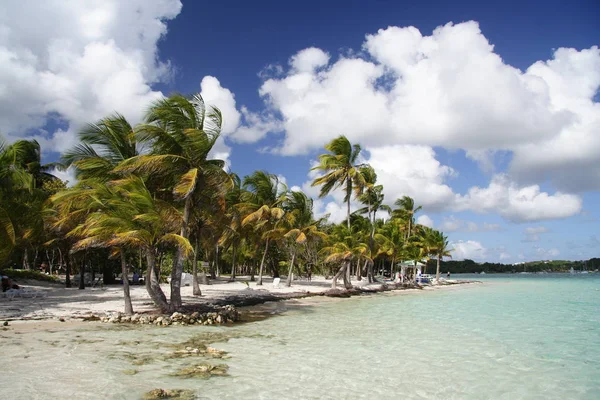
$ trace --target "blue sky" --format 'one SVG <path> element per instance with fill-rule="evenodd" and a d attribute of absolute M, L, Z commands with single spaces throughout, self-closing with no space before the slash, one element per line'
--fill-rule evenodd
<path fill-rule="evenodd" d="M 509 262 L 543 259 L 579 259 L 599 256 L 598 218 L 600 214 L 600 107 L 597 94 L 600 84 L 599 7 L 594 1 L 503 2 L 492 7 L 484 2 L 380 1 L 315 2 L 243 1 L 202 2 L 173 0 L 140 1 L 122 2 L 107 1 L 86 3 L 7 1 L 0 9 L 0 132 L 10 141 L 22 137 L 36 137 L 42 144 L 48 161 L 76 142 L 76 131 L 83 125 L 117 110 L 136 123 L 151 100 L 176 91 L 188 94 L 201 91 L 205 98 L 222 109 L 225 118 L 224 135 L 214 155 L 228 160 L 233 170 L 243 175 L 262 168 L 284 177 L 288 185 L 304 188 L 311 196 L 309 169 L 325 142 L 342 133 L 364 147 L 364 159 L 376 168 L 389 202 L 407 193 L 424 206 L 419 221 L 446 231 L 455 249 L 455 258 Z M 317 213 L 330 213 L 334 221 L 343 217 L 340 194 L 316 202 Z"/>

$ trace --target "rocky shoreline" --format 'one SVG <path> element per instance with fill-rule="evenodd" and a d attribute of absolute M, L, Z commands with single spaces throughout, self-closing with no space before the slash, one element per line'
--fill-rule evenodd
<path fill-rule="evenodd" d="M 331 289 L 321 292 L 311 292 L 273 293 L 253 290 L 245 291 L 243 295 L 234 295 L 216 299 L 204 304 L 200 307 L 185 304 L 181 311 L 170 314 L 164 314 L 136 313 L 132 315 L 126 315 L 122 313 L 94 314 L 84 317 L 82 321 L 98 321 L 104 323 L 122 323 L 163 326 L 190 325 L 214 325 L 229 324 L 244 321 L 238 308 L 254 306 L 266 303 L 320 296 L 326 297 L 347 298 L 355 296 L 366 295 L 399 290 L 422 290 L 429 286 L 411 284 L 383 283 L 376 286 L 354 287 L 350 289 Z M 460 282 L 447 283 L 443 285 L 451 285 L 471 283 L 477 283 L 473 281 L 462 281 Z"/>

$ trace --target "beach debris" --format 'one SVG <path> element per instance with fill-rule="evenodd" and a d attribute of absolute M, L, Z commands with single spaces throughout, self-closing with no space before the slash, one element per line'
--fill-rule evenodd
<path fill-rule="evenodd" d="M 9 326 L 9 322 L 8 321 L 4 321 L 3 326 Z"/>
<path fill-rule="evenodd" d="M 214 365 L 206 363 L 202 363 L 191 367 L 184 368 L 170 375 L 182 378 L 201 378 L 205 379 L 209 378 L 213 376 L 227 376 L 228 365 L 224 364 L 220 364 Z"/>
<path fill-rule="evenodd" d="M 194 392 L 192 390 L 170 389 L 162 389 L 158 388 L 150 391 L 144 394 L 143 399 L 146 400 L 167 399 L 190 400 L 195 398 Z"/>

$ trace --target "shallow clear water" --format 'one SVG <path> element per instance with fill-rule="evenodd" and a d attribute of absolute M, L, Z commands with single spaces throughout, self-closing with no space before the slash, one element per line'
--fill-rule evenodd
<path fill-rule="evenodd" d="M 286 311 L 273 318 L 231 327 L 187 327 L 116 329 L 112 326 L 92 324 L 81 328 L 48 332 L 40 331 L 16 335 L 10 331 L 2 332 L 0 387 L 11 387 L 11 398 L 112 398 L 135 399 L 154 388 L 193 389 L 199 398 L 224 399 L 258 398 L 263 399 L 379 398 L 438 399 L 600 399 L 600 274 L 578 275 L 496 275 L 476 276 L 485 284 L 457 286 L 437 291 L 416 291 L 321 302 L 310 299 L 303 308 L 280 303 L 277 307 Z M 169 340 L 183 342 L 197 334 L 236 336 L 212 346 L 227 351 L 232 358 L 222 361 L 229 365 L 229 376 L 207 379 L 183 379 L 167 376 L 179 368 L 193 364 L 197 359 L 164 360 L 160 357 L 174 350 L 165 346 Z M 144 365 L 133 365 L 126 352 L 149 358 Z M 123 373 L 133 368 L 139 372 L 132 376 Z"/>

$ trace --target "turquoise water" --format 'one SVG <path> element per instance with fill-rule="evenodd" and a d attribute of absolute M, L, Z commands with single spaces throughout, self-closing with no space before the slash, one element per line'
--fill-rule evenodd
<path fill-rule="evenodd" d="M 301 307 L 288 303 L 278 303 L 279 314 L 273 318 L 228 328 L 198 327 L 154 328 L 111 330 L 95 325 L 71 331 L 34 332 L 11 336 L 10 332 L 3 332 L 3 351 L 0 362 L 13 367 L 0 375 L 0 385 L 14 388 L 15 398 L 140 398 L 143 393 L 156 387 L 193 389 L 199 398 L 222 399 L 258 398 L 263 399 L 399 399 L 600 399 L 600 274 L 578 275 L 547 275 L 476 276 L 483 284 L 454 286 L 443 290 L 395 293 L 317 303 L 311 298 Z M 127 350 L 151 357 L 166 352 L 164 345 L 170 340 L 182 342 L 197 334 L 209 332 L 238 336 L 212 346 L 229 352 L 229 376 L 200 380 L 171 377 L 167 374 L 194 361 L 189 359 L 165 361 L 159 358 L 143 366 L 134 366 L 120 355 Z M 139 372 L 133 376 L 124 375 L 122 371 L 134 368 Z M 131 339 L 139 342 L 132 350 Z"/>

